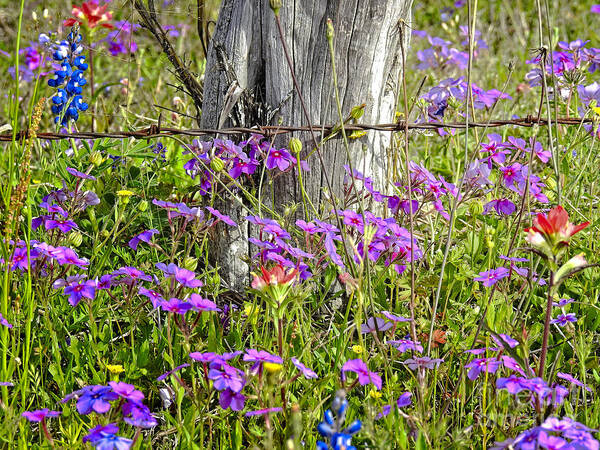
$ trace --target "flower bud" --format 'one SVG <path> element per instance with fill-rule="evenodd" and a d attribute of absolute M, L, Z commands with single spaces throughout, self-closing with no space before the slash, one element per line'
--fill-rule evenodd
<path fill-rule="evenodd" d="M 293 155 L 297 155 L 301 152 L 302 148 L 302 143 L 298 138 L 294 137 L 293 136 L 290 140 L 288 145 L 289 149 Z"/>
<path fill-rule="evenodd" d="M 218 173 L 224 170 L 225 164 L 223 160 L 217 157 L 216 157 L 210 162 L 210 166 L 213 171 Z"/>
<path fill-rule="evenodd" d="M 145 212 L 148 208 L 148 202 L 145 200 L 143 200 L 138 203 L 137 207 L 140 212 Z"/>
<path fill-rule="evenodd" d="M 471 215 L 475 217 L 480 215 L 483 213 L 484 209 L 482 202 L 478 201 L 474 201 L 470 203 L 469 207 L 469 211 Z"/>
<path fill-rule="evenodd" d="M 191 257 L 185 257 L 183 261 L 183 268 L 194 272 L 197 266 L 198 262 L 197 258 Z"/>
<path fill-rule="evenodd" d="M 279 13 L 279 11 L 282 6 L 282 0 L 269 0 L 270 6 L 270 7 L 277 16 Z"/>
<path fill-rule="evenodd" d="M 363 116 L 364 112 L 365 104 L 361 104 L 363 105 L 356 106 L 352 108 L 350 115 L 354 120 L 358 120 L 359 119 Z"/>
<path fill-rule="evenodd" d="M 329 18 L 327 19 L 327 23 L 326 36 L 327 40 L 332 40 L 334 36 L 334 29 L 332 20 Z"/>
<path fill-rule="evenodd" d="M 574 273 L 587 265 L 587 263 L 584 257 L 583 253 L 580 253 L 570 259 L 559 268 L 555 275 L 554 285 L 558 285 Z"/>
<path fill-rule="evenodd" d="M 103 156 L 102 155 L 99 151 L 94 151 L 96 152 L 92 152 L 89 156 L 89 159 L 90 163 L 95 165 L 96 166 L 100 166 L 104 160 Z"/>
<path fill-rule="evenodd" d="M 69 245 L 76 248 L 80 246 L 82 243 L 83 236 L 80 232 L 76 231 L 72 231 L 68 236 L 68 239 Z"/>

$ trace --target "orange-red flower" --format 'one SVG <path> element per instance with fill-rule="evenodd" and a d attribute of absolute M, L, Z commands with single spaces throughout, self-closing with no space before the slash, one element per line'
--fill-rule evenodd
<path fill-rule="evenodd" d="M 556 236 L 562 241 L 568 241 L 569 238 L 589 225 L 589 222 L 585 222 L 578 225 L 575 225 L 569 222 L 569 216 L 562 206 L 558 205 L 549 212 L 547 218 L 544 214 L 540 214 L 534 219 L 532 227 L 526 228 L 525 231 L 528 232 L 540 233 L 547 237 Z"/>
<path fill-rule="evenodd" d="M 543 214 L 539 214 L 534 218 L 532 226 L 523 230 L 529 233 L 525 240 L 535 247 L 541 250 L 549 256 L 557 256 L 560 250 L 568 244 L 571 237 L 588 226 L 590 222 L 586 222 L 576 225 L 569 222 L 569 216 L 562 206 L 559 205 L 550 210 L 547 216 Z"/>
<path fill-rule="evenodd" d="M 81 26 L 86 26 L 91 29 L 100 26 L 107 28 L 114 28 L 114 26 L 108 22 L 112 19 L 112 12 L 106 11 L 108 7 L 108 3 L 100 6 L 97 0 L 91 0 L 83 3 L 81 6 L 73 5 L 72 10 L 72 17 L 64 21 L 64 26 L 72 26 L 78 22 Z"/>
<path fill-rule="evenodd" d="M 254 275 L 254 278 L 251 284 L 252 288 L 258 290 L 263 290 L 270 286 L 287 286 L 298 276 L 298 269 L 287 270 L 280 264 L 268 270 L 261 266 L 262 275 Z"/>

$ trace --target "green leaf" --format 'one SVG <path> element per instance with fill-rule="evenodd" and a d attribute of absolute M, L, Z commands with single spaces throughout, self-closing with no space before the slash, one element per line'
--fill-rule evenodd
<path fill-rule="evenodd" d="M 142 343 L 142 344 L 139 349 L 137 357 L 137 366 L 140 367 L 145 367 L 148 365 L 149 361 L 149 341 L 147 340 Z"/>
<path fill-rule="evenodd" d="M 415 445 L 416 450 L 427 450 L 428 448 L 426 440 L 424 436 L 424 434 L 419 431 L 418 437 L 416 443 L 416 447 Z"/>

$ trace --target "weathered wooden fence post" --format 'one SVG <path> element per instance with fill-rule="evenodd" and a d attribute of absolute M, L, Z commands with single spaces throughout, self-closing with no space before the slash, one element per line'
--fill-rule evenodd
<path fill-rule="evenodd" d="M 348 115 L 353 107 L 365 103 L 366 107 L 362 121 L 366 123 L 391 123 L 394 119 L 398 91 L 398 77 L 403 63 L 400 42 L 402 35 L 407 48 L 410 29 L 406 26 L 404 34 L 400 32 L 402 21 L 410 24 L 412 0 L 283 0 L 280 15 L 299 86 L 313 122 L 321 124 L 339 123 L 333 88 L 331 62 L 326 35 L 327 18 L 332 18 L 335 31 L 335 59 L 343 114 Z M 240 88 L 246 89 L 272 108 L 281 107 L 278 113 L 286 124 L 307 124 L 297 95 L 293 90 L 292 78 L 285 59 L 274 16 L 267 0 L 223 0 L 209 50 L 205 75 L 201 123 L 203 127 L 215 128 L 224 123 L 222 115 L 232 83 L 238 83 Z M 218 262 L 223 269 L 220 274 L 236 291 L 248 281 L 248 268 L 239 257 L 250 253 L 247 230 L 235 230 L 221 238 Z M 360 170 L 364 170 L 379 183 L 386 183 L 389 142 L 389 134 L 371 133 L 362 140 L 351 144 L 354 165 Z M 334 194 L 338 195 L 342 189 L 343 165 L 348 163 L 341 139 L 325 143 L 322 153 L 331 178 Z M 322 170 L 315 157 L 310 163 L 312 170 L 305 174 L 304 181 L 308 194 L 317 205 L 322 198 L 324 183 Z M 282 204 L 301 200 L 295 174 L 289 174 L 276 182 L 277 200 Z M 260 124 L 256 115 L 248 110 L 243 125 L 250 126 Z M 233 203 L 227 212 L 234 217 L 245 214 Z M 298 136 L 307 144 L 309 135 Z M 229 118 L 224 124 L 231 124 Z"/>

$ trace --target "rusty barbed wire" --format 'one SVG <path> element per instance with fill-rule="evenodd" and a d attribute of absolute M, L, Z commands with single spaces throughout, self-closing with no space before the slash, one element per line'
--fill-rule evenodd
<path fill-rule="evenodd" d="M 146 139 L 179 135 L 196 137 L 215 134 L 230 135 L 248 134 L 252 133 L 267 136 L 274 136 L 296 132 L 310 132 L 311 126 L 292 126 L 288 125 L 245 127 L 235 127 L 219 129 L 203 128 L 183 128 L 161 127 L 154 124 L 149 127 L 133 131 L 93 132 L 82 131 L 73 133 L 37 132 L 35 138 L 43 140 L 82 139 L 101 139 L 105 138 L 122 139 L 134 138 L 139 139 Z M 449 123 L 437 122 L 407 123 L 400 121 L 395 123 L 381 124 L 349 124 L 344 127 L 346 131 L 375 131 L 400 132 L 406 129 L 429 130 L 436 130 L 441 128 L 464 129 L 465 123 Z M 531 127 L 535 125 L 548 126 L 548 120 L 529 115 L 527 117 L 507 120 L 492 120 L 485 122 L 477 122 L 469 123 L 469 128 L 490 128 L 508 126 Z M 569 118 L 559 118 L 551 121 L 554 123 L 564 125 L 581 125 L 585 123 L 593 123 L 593 119 Z M 339 131 L 339 124 L 328 125 L 314 124 L 312 129 L 328 133 Z M 29 135 L 28 130 L 21 130 L 16 133 L 17 140 L 26 139 Z M 12 141 L 13 133 L 0 134 L 0 142 Z"/>

